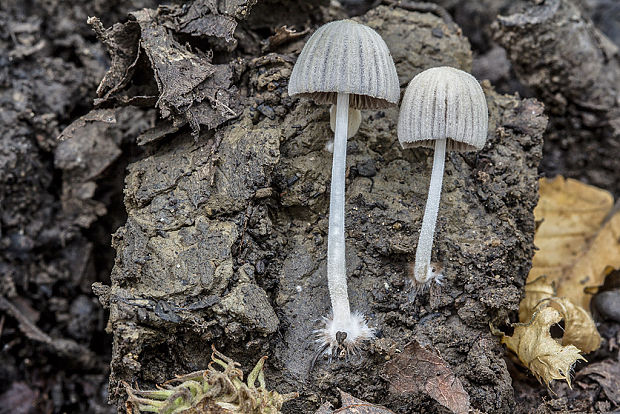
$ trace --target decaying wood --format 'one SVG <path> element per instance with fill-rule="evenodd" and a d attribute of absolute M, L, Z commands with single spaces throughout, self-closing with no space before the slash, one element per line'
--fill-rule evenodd
<path fill-rule="evenodd" d="M 578 171 L 591 167 L 593 172 L 588 177 L 591 183 L 606 188 L 618 194 L 620 184 L 616 178 L 620 165 L 618 157 L 608 155 L 620 148 L 620 59 L 617 46 L 599 31 L 572 0 L 548 0 L 540 2 L 518 2 L 518 12 L 505 16 L 499 16 L 494 26 L 496 40 L 506 49 L 519 78 L 543 100 L 551 117 L 550 140 L 559 141 L 553 144 L 553 150 L 545 155 L 545 169 L 551 172 L 558 171 L 568 176 L 579 175 Z"/>

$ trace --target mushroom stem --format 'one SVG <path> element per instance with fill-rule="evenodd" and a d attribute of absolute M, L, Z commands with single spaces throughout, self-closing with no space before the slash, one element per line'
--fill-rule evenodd
<path fill-rule="evenodd" d="M 348 116 L 349 110 L 349 93 L 337 93 L 336 117 L 331 184 L 328 239 L 327 268 L 328 285 L 332 307 L 334 321 L 336 325 L 346 324 L 351 316 L 348 296 L 345 259 L 345 239 L 344 226 L 345 204 L 345 182 Z"/>
<path fill-rule="evenodd" d="M 437 139 L 435 143 L 433 167 L 431 177 L 426 205 L 419 237 L 416 253 L 414 271 L 414 276 L 417 283 L 424 284 L 437 277 L 432 269 L 430 265 L 434 234 L 437 219 L 441 193 L 444 170 L 446 147 L 446 139 Z"/>

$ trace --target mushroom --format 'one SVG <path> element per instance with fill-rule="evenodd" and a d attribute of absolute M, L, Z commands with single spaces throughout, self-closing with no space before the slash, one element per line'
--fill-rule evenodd
<path fill-rule="evenodd" d="M 352 138 L 357 132 L 361 124 L 362 118 L 360 110 L 349 106 L 348 120 L 347 133 L 347 139 Z M 336 106 L 333 104 L 330 108 L 330 129 L 335 133 L 336 121 Z"/>
<path fill-rule="evenodd" d="M 362 119 L 361 110 L 351 107 L 349 107 L 348 119 L 347 134 L 347 139 L 352 138 L 357 132 L 361 124 Z M 336 120 L 336 106 L 331 104 L 330 111 L 330 128 L 332 132 L 335 132 Z M 333 154 L 333 148 L 334 142 L 331 138 L 325 145 L 325 150 Z"/>
<path fill-rule="evenodd" d="M 395 66 L 385 42 L 373 29 L 351 20 L 342 20 L 328 23 L 318 29 L 310 38 L 304 47 L 293 69 L 288 87 L 289 96 L 298 95 L 311 98 L 318 103 L 336 103 L 336 115 L 330 201 L 327 262 L 327 279 L 332 308 L 332 316 L 325 319 L 325 327 L 317 331 L 322 347 L 330 354 L 340 349 L 342 354 L 355 351 L 361 342 L 373 337 L 373 330 L 367 326 L 364 316 L 358 313 L 351 313 L 347 288 L 345 257 L 345 235 L 344 228 L 346 156 L 349 107 L 357 109 L 375 109 L 397 104 L 400 96 L 399 82 Z"/>
<path fill-rule="evenodd" d="M 426 286 L 433 280 L 440 284 L 443 277 L 441 270 L 433 269 L 431 265 L 431 253 L 440 199 L 446 151 L 475 151 L 483 148 L 487 139 L 488 119 L 488 109 L 484 93 L 478 81 L 469 73 L 450 67 L 436 67 L 424 71 L 414 77 L 407 87 L 401 106 L 398 127 L 398 138 L 403 148 L 422 147 L 434 148 L 434 158 L 429 190 L 417 247 L 414 268 L 414 283 L 417 290 Z"/>

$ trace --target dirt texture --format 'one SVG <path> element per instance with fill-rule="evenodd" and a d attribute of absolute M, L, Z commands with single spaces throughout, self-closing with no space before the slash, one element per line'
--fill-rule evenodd
<path fill-rule="evenodd" d="M 106 70 L 105 52 L 86 24 L 86 16 L 93 14 L 105 15 L 107 22 L 116 20 L 133 8 L 148 4 L 144 1 L 60 3 L 55 1 L 25 2 L 7 0 L 0 3 L 0 330 L 2 349 L 0 356 L 0 412 L 112 412 L 107 403 L 107 370 L 110 342 L 103 331 L 107 316 L 90 289 L 95 281 L 109 281 L 113 251 L 110 247 L 110 227 L 117 227 L 125 221 L 123 208 L 114 207 L 122 200 L 118 177 L 123 171 L 122 152 L 128 148 L 128 137 L 149 123 L 147 113 L 130 110 L 122 114 L 91 114 L 78 121 L 89 125 L 78 139 L 58 143 L 57 138 L 70 122 L 85 114 L 90 109 L 97 85 Z M 71 137 L 73 132 L 65 129 L 64 136 Z"/>
<path fill-rule="evenodd" d="M 617 381 L 620 326 L 615 319 L 617 287 L 594 300 L 602 347 L 577 368 L 572 389 L 560 381 L 547 390 L 505 352 L 488 328 L 515 318 L 531 258 L 538 174 L 563 174 L 602 186 L 619 196 L 617 147 L 619 12 L 616 0 L 481 0 L 438 0 L 432 4 L 403 0 L 342 1 L 344 9 L 328 1 L 243 0 L 175 2 L 159 6 L 156 0 L 104 1 L 0 1 L 0 401 L 0 413 L 124 413 L 124 381 L 146 389 L 177 375 L 206 368 L 212 343 L 247 368 L 267 354 L 266 383 L 281 392 L 300 391 L 301 397 L 284 405 L 285 413 L 310 413 L 321 407 L 343 407 L 359 398 L 397 413 L 462 411 L 466 405 L 483 412 L 608 412 L 618 407 Z M 489 141 L 481 153 L 448 154 L 433 260 L 443 264 L 446 282 L 413 299 L 409 279 L 431 170 L 432 150 L 401 150 L 396 138 L 397 109 L 364 112 L 360 132 L 349 141 L 346 212 L 348 277 L 352 308 L 363 312 L 379 336 L 357 356 L 331 362 L 318 354 L 313 332 L 330 310 L 325 272 L 331 154 L 324 149 L 331 137 L 328 108 L 286 95 L 289 73 L 307 37 L 324 22 L 355 15 L 382 34 L 394 56 L 403 89 L 414 75 L 431 66 L 449 65 L 473 72 L 483 83 L 490 110 Z M 424 379 L 412 387 L 412 374 Z"/>
<path fill-rule="evenodd" d="M 281 392 L 299 391 L 303 396 L 285 405 L 284 413 L 313 412 L 326 398 L 336 405 L 339 388 L 400 413 L 441 410 L 441 406 L 425 394 L 391 395 L 384 362 L 413 339 L 438 351 L 468 392 L 473 407 L 489 412 L 511 412 L 515 406 L 514 396 L 501 345 L 488 329 L 489 322 L 502 323 L 517 307 L 531 260 L 538 170 L 546 119 L 540 102 L 496 94 L 489 84 L 484 84 L 490 111 L 489 141 L 483 152 L 448 155 L 434 256 L 445 268 L 446 283 L 410 301 L 409 271 L 415 250 L 431 169 L 431 151 L 401 149 L 395 134 L 398 110 L 366 111 L 359 133 L 349 141 L 346 215 L 348 276 L 352 308 L 364 312 L 381 337 L 350 360 L 315 359 L 317 348 L 313 333 L 329 310 L 325 270 L 331 154 L 324 149 L 330 137 L 328 107 L 288 97 L 285 84 L 305 38 L 296 38 L 279 46 L 265 45 L 276 53 L 243 60 L 243 50 L 253 50 L 241 40 L 233 51 L 213 51 L 212 60 L 234 72 L 230 79 L 239 91 L 236 117 L 216 128 L 201 120 L 150 145 L 149 155 L 130 165 L 125 188 L 126 224 L 113 236 L 117 254 L 110 287 L 99 286 L 100 300 L 110 308 L 109 328 L 114 337 L 110 385 L 112 400 L 125 398 L 121 381 L 151 386 L 177 374 L 200 369 L 209 362 L 208 345 L 212 343 L 245 366 L 268 354 L 267 379 Z M 403 88 L 415 74 L 431 66 L 448 65 L 471 70 L 472 60 L 469 44 L 458 29 L 433 14 L 380 6 L 357 18 L 381 33 L 393 55 Z M 177 28 L 164 24 L 170 8 L 148 11 L 148 27 L 177 36 Z M 337 11 L 315 8 L 315 23 L 295 29 L 315 29 L 321 20 L 337 18 Z M 184 48 L 180 66 L 208 52 Z M 166 106 L 173 119 L 187 119 L 187 107 Z M 167 91 L 163 81 L 157 82 L 160 106 Z M 215 75 L 202 73 L 197 81 L 198 88 Z M 155 59 L 150 58 L 156 79 L 162 79 Z M 108 100 L 127 93 L 122 86 Z M 213 101 L 209 101 L 211 110 L 223 110 Z M 202 103 L 210 95 L 192 97 Z M 145 23 L 140 22 L 140 35 L 143 39 Z M 167 80 L 177 84 L 184 80 L 173 77 Z"/>
<path fill-rule="evenodd" d="M 607 189 L 616 195 L 620 194 L 620 185 L 617 179 L 617 172 L 620 168 L 620 160 L 613 155 L 619 150 L 620 124 L 620 57 L 617 46 L 597 29 L 589 19 L 581 13 L 577 5 L 569 0 L 548 0 L 538 6 L 525 2 L 519 4 L 520 11 L 499 18 L 495 27 L 497 41 L 506 48 L 518 75 L 523 82 L 531 87 L 544 102 L 551 117 L 551 128 L 546 137 L 547 144 L 543 168 L 550 175 L 562 173 L 567 176 L 581 178 L 591 184 Z"/>

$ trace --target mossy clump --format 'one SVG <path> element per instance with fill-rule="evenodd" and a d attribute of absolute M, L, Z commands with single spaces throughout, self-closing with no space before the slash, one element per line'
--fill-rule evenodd
<path fill-rule="evenodd" d="M 248 376 L 247 382 L 243 382 L 243 373 L 239 367 L 241 365 L 217 351 L 212 345 L 212 360 L 207 369 L 180 376 L 163 384 L 155 390 L 141 390 L 132 388 L 129 384 L 124 383 L 128 394 L 126 405 L 127 414 L 151 413 L 166 414 L 201 414 L 206 413 L 237 414 L 275 414 L 279 413 L 283 403 L 297 397 L 298 393 L 280 394 L 275 391 L 267 391 L 263 370 L 266 356 L 261 358 Z"/>

